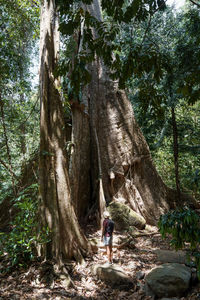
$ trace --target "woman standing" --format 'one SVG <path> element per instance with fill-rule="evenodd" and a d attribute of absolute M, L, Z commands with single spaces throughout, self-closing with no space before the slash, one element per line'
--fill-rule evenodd
<path fill-rule="evenodd" d="M 106 246 L 106 251 L 109 263 L 112 264 L 113 264 L 113 253 L 112 246 L 113 238 L 114 222 L 110 219 L 110 215 L 108 211 L 105 211 L 103 214 L 104 218 L 102 231 L 102 235 L 101 240 L 103 241 L 105 248 Z"/>

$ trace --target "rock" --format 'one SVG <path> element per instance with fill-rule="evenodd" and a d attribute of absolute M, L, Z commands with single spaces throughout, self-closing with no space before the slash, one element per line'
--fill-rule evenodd
<path fill-rule="evenodd" d="M 180 250 L 179 251 L 171 250 L 167 250 L 157 249 L 154 251 L 157 256 L 158 261 L 159 261 L 163 263 L 172 263 L 187 264 L 188 262 L 188 260 L 185 252 Z"/>
<path fill-rule="evenodd" d="M 194 285 L 199 281 L 197 273 L 197 269 L 196 268 L 192 268 L 191 271 L 192 272 L 191 279 L 191 284 Z"/>
<path fill-rule="evenodd" d="M 144 288 L 146 296 L 152 297 L 154 299 L 155 298 L 155 294 L 148 284 L 145 283 L 145 287 Z"/>
<path fill-rule="evenodd" d="M 107 208 L 110 213 L 111 217 L 115 223 L 115 228 L 118 230 L 129 230 L 131 226 L 137 227 L 139 229 L 144 229 L 146 224 L 146 223 L 145 219 L 134 211 L 128 206 L 124 204 L 119 202 L 114 201 L 109 204 L 108 208 Z"/>
<path fill-rule="evenodd" d="M 133 287 L 133 283 L 130 277 L 125 273 L 121 267 L 114 265 L 110 265 L 106 263 L 107 264 L 101 265 L 94 265 L 91 270 L 93 275 L 95 275 L 100 279 L 106 283 L 112 285 L 110 286 L 116 287 L 116 286 L 120 288 L 120 286 L 125 288 L 130 287 L 132 288 Z"/>
<path fill-rule="evenodd" d="M 147 291 L 149 287 L 150 289 L 156 296 L 161 297 L 172 297 L 181 296 L 186 292 L 189 287 L 191 276 L 191 269 L 181 264 L 173 263 L 167 263 L 162 265 L 161 265 L 153 269 L 146 275 L 145 279 L 145 283 L 147 286 Z"/>

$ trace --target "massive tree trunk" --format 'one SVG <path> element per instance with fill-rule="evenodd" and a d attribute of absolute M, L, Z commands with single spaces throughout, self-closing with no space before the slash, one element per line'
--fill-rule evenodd
<path fill-rule="evenodd" d="M 77 215 L 81 221 L 83 221 L 88 205 L 90 197 L 91 184 L 90 179 L 90 157 L 91 153 L 90 149 L 89 124 L 88 112 L 86 110 L 82 110 L 81 106 L 77 105 L 75 102 L 72 106 L 72 140 L 71 157 L 69 167 L 70 181 L 71 185 L 72 197 L 74 205 Z"/>
<path fill-rule="evenodd" d="M 118 89 L 118 84 L 109 78 L 108 71 L 100 59 L 97 58 L 95 62 L 89 67 L 92 75 L 92 80 L 84 93 L 84 97 L 83 102 L 80 107 L 74 106 L 73 111 L 73 135 L 74 151 L 72 157 L 73 165 L 78 168 L 81 179 L 76 182 L 76 191 L 73 195 L 73 200 L 79 212 L 83 208 L 82 203 L 92 198 L 92 202 L 96 200 L 100 208 L 101 204 L 99 193 L 100 180 L 102 179 L 104 193 L 107 204 L 112 201 L 120 201 L 124 203 L 128 203 L 133 209 L 144 217 L 149 224 L 156 224 L 160 215 L 168 210 L 175 199 L 175 193 L 166 186 L 157 172 L 153 163 L 149 149 L 144 137 L 135 119 L 132 106 L 127 97 L 125 92 Z M 92 5 L 85 8 L 100 21 L 101 15 L 100 8 L 98 0 L 94 0 Z M 91 187 L 89 191 L 87 182 L 91 182 Z M 87 202 L 83 207 L 86 211 Z M 90 153 L 87 150 L 90 144 Z M 100 163 L 97 157 L 100 155 Z M 77 172 L 74 167 L 74 175 Z M 101 167 L 101 174 L 98 173 Z M 85 121 L 87 126 L 83 125 Z"/>
<path fill-rule="evenodd" d="M 39 166 L 40 184 L 41 208 L 41 213 L 44 218 L 44 223 L 47 224 L 51 232 L 51 241 L 46 248 L 46 255 L 55 258 L 59 260 L 63 258 L 74 258 L 79 259 L 82 253 L 85 253 L 88 249 L 88 244 L 84 235 L 81 231 L 71 202 L 71 195 L 67 167 L 66 142 L 66 135 L 65 131 L 63 109 L 61 99 L 59 92 L 60 84 L 59 79 L 54 77 L 54 73 L 58 59 L 59 45 L 58 22 L 54 0 L 44 0 L 41 9 L 41 25 L 40 48 L 40 96 L 41 100 L 40 147 L 40 162 Z"/>

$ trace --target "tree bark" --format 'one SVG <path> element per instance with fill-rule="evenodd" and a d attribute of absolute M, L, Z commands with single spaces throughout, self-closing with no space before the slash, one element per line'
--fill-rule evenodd
<path fill-rule="evenodd" d="M 180 203 L 181 197 L 180 183 L 179 174 L 179 162 L 178 157 L 179 159 L 178 139 L 178 133 L 176 119 L 175 109 L 173 106 L 171 109 L 172 120 L 173 136 L 173 145 L 174 159 L 175 177 L 176 181 L 176 185 L 177 195 L 179 203 Z"/>
<path fill-rule="evenodd" d="M 40 160 L 39 167 L 41 207 L 41 213 L 43 217 L 44 224 L 47 224 L 51 232 L 51 241 L 46 248 L 46 257 L 55 257 L 58 261 L 64 258 L 71 258 L 80 259 L 82 254 L 87 252 L 88 248 L 88 244 L 84 235 L 81 231 L 72 205 L 70 187 L 67 168 L 66 139 L 63 110 L 60 94 L 59 93 L 60 83 L 59 79 L 54 77 L 54 73 L 58 59 L 59 47 L 58 19 L 54 0 L 44 0 L 41 9 L 40 61 L 40 88 L 41 110 L 40 133 Z"/>
<path fill-rule="evenodd" d="M 17 177 L 13 171 L 10 165 L 7 165 L 4 161 L 0 159 L 0 164 L 4 166 L 11 175 L 13 178 L 17 179 Z"/>
<path fill-rule="evenodd" d="M 23 121 L 20 125 L 19 129 L 21 132 L 20 138 L 21 152 L 23 156 L 23 165 L 24 165 L 26 150 L 26 129 L 25 124 Z M 20 80 L 22 83 L 24 76 L 23 67 L 23 63 L 20 59 L 19 65 L 20 71 L 19 77 L 20 75 Z M 24 93 L 22 91 L 20 94 L 20 104 L 23 105 L 24 105 L 25 101 Z M 23 57 L 23 52 L 25 52 L 25 51 L 24 47 L 20 47 L 21 57 Z"/>
<path fill-rule="evenodd" d="M 89 114 L 87 110 L 87 105 L 83 111 L 81 106 L 74 102 L 71 107 L 72 111 L 72 145 L 70 159 L 69 168 L 70 180 L 72 195 L 72 199 L 78 218 L 82 222 L 87 212 L 88 205 L 90 202 L 91 195 L 91 191 L 90 166 L 90 158 L 91 154 L 90 145 L 90 135 L 89 118 Z"/>
<path fill-rule="evenodd" d="M 107 204 L 112 201 L 120 201 L 124 203 L 128 203 L 133 209 L 144 217 L 149 224 L 156 224 L 161 214 L 165 213 L 168 209 L 174 205 L 175 192 L 174 192 L 166 186 L 157 172 L 152 160 L 149 148 L 141 131 L 135 119 L 132 106 L 124 91 L 118 88 L 118 83 L 111 80 L 109 76 L 109 71 L 98 57 L 95 62 L 89 67 L 92 77 L 90 84 L 85 88 L 83 100 L 80 106 L 76 105 L 73 112 L 73 128 L 74 132 L 73 139 L 74 146 L 73 161 L 80 174 L 84 174 L 81 180 L 76 182 L 76 196 L 74 193 L 73 200 L 79 207 L 84 202 L 92 203 L 96 201 L 98 209 L 101 205 L 99 194 L 99 168 L 98 157 L 100 154 L 100 159 L 104 196 Z M 85 6 L 91 15 L 101 21 L 101 14 L 99 0 L 94 0 L 92 5 Z M 81 120 L 87 120 L 87 128 L 79 126 Z M 99 150 L 98 152 L 95 136 L 96 131 L 99 143 Z M 80 153 L 87 153 L 80 164 Z M 90 191 L 86 182 L 90 182 L 91 186 Z M 90 155 L 86 150 L 90 146 Z M 95 37 L 97 32 L 93 32 Z M 86 143 L 82 143 L 83 138 Z"/>

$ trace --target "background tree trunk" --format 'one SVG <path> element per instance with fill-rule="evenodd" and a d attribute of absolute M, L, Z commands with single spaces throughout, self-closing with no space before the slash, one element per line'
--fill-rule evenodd
<path fill-rule="evenodd" d="M 178 138 L 178 134 L 176 118 L 175 109 L 173 106 L 171 109 L 172 122 L 173 136 L 173 143 L 174 161 L 175 175 L 176 183 L 177 195 L 179 203 L 180 203 L 181 197 L 180 183 L 179 174 L 179 155 Z"/>
<path fill-rule="evenodd" d="M 47 224 L 51 232 L 51 240 L 46 249 L 46 255 L 61 260 L 63 257 L 80 259 L 82 254 L 88 250 L 88 244 L 84 235 L 81 231 L 71 202 L 71 197 L 69 180 L 67 170 L 66 138 L 63 113 L 63 109 L 59 92 L 60 83 L 58 78 L 53 77 L 58 57 L 59 45 L 58 23 L 55 4 L 55 0 L 44 0 L 41 9 L 41 25 L 40 48 L 40 85 L 41 113 L 40 134 L 41 138 L 40 143 L 40 162 L 39 166 L 40 184 L 41 208 L 41 212 L 44 217 L 44 224 Z"/>
<path fill-rule="evenodd" d="M 26 129 L 25 124 L 23 121 L 20 125 L 19 129 L 21 132 L 20 138 L 21 152 L 23 156 L 23 160 L 22 167 L 23 168 L 25 162 L 26 146 Z M 23 62 L 24 61 L 20 60 L 20 81 L 22 82 L 24 77 L 23 66 Z M 23 105 L 24 105 L 25 101 L 25 96 L 23 92 L 23 90 L 20 94 L 20 104 Z M 21 56 L 23 59 L 23 51 L 25 51 L 25 49 L 21 49 Z M 23 46 L 22 48 L 24 48 Z"/>
<path fill-rule="evenodd" d="M 12 161 L 10 153 L 10 148 L 8 142 L 7 130 L 6 128 L 4 112 L 4 103 L 1 97 L 1 89 L 0 91 L 0 106 L 1 118 L 3 129 L 4 136 L 6 148 L 7 153 L 8 165 L 8 169 L 9 167 L 12 183 L 12 185 L 14 196 L 17 196 L 17 193 L 15 185 L 15 178 L 13 170 Z"/>

